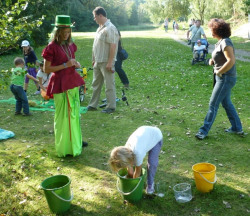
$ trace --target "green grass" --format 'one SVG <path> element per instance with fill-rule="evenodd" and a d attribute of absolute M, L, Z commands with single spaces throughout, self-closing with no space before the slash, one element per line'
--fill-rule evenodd
<path fill-rule="evenodd" d="M 188 48 L 166 37 L 163 31 L 137 31 L 132 32 L 122 32 L 123 43 L 129 54 L 129 59 L 124 62 L 124 68 L 129 76 L 131 88 L 125 92 L 130 106 L 126 106 L 122 101 L 117 103 L 117 110 L 113 115 L 108 115 L 97 112 L 89 112 L 82 115 L 81 123 L 84 140 L 89 142 L 89 147 L 83 149 L 81 156 L 75 157 L 57 158 L 54 146 L 53 123 L 53 112 L 33 112 L 33 117 L 14 116 L 15 105 L 0 104 L 0 128 L 15 131 L 15 138 L 0 142 L 0 189 L 1 193 L 0 214 L 13 215 L 53 215 L 49 210 L 43 192 L 39 187 L 40 183 L 49 176 L 59 174 L 65 174 L 72 179 L 71 188 L 74 193 L 71 209 L 64 215 L 145 215 L 150 216 L 155 215 L 176 215 L 233 216 L 249 214 L 249 134 L 245 137 L 225 134 L 223 129 L 230 126 L 224 110 L 220 107 L 217 117 L 207 139 L 201 141 L 195 140 L 194 135 L 202 124 L 208 108 L 208 104 L 212 88 L 212 68 L 208 66 L 190 64 L 192 56 Z M 158 126 L 163 132 L 164 142 L 155 181 L 163 183 L 166 187 L 165 197 L 150 198 L 145 195 L 141 202 L 135 205 L 123 203 L 123 199 L 116 189 L 116 175 L 112 173 L 106 163 L 113 146 L 124 145 L 130 134 L 140 125 L 149 125 Z M 238 81 L 232 92 L 232 100 L 238 111 L 245 131 L 250 132 L 249 74 L 250 63 L 237 61 Z M 218 182 L 211 193 L 201 194 L 196 190 L 192 171 L 192 165 L 199 162 L 209 162 L 217 166 Z M 92 33 L 82 33 L 75 37 L 78 48 L 77 59 L 87 67 L 91 65 L 91 52 L 93 40 Z M 185 204 L 178 204 L 174 198 L 173 185 L 186 181 L 192 185 L 193 200 Z M 16 55 L 0 56 L 0 70 L 12 67 L 12 62 Z M 92 79 L 92 71 L 87 79 L 88 89 L 86 99 L 81 105 L 87 106 L 92 93 L 91 85 Z M 34 83 L 30 82 L 29 99 L 36 99 L 40 97 L 31 95 L 35 90 Z M 117 96 L 121 97 L 122 85 L 116 75 Z M 12 96 L 8 90 L 0 94 L 0 99 L 6 99 Z M 44 46 L 35 51 L 39 57 Z M 223 201 L 228 202 L 232 207 L 227 209 Z M 102 98 L 106 97 L 103 91 Z M 144 167 L 147 167 L 145 158 Z M 23 199 L 27 201 L 20 204 Z"/>

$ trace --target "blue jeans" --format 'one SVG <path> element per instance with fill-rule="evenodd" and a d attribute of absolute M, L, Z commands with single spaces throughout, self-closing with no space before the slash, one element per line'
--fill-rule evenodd
<path fill-rule="evenodd" d="M 198 50 L 194 51 L 194 59 L 199 60 L 202 58 L 203 58 L 204 54 L 204 50 Z"/>
<path fill-rule="evenodd" d="M 118 74 L 119 77 L 121 81 L 124 85 L 129 84 L 129 81 L 127 76 L 125 72 L 122 68 L 122 61 L 119 55 L 119 52 L 117 55 L 117 61 L 115 63 L 115 70 Z"/>
<path fill-rule="evenodd" d="M 149 151 L 148 156 L 147 173 L 147 185 L 151 187 L 154 182 L 154 178 L 157 170 L 159 158 L 160 151 L 163 143 L 163 140 L 161 140 Z"/>
<path fill-rule="evenodd" d="M 28 114 L 29 112 L 29 106 L 27 97 L 25 92 L 22 86 L 20 86 L 12 84 L 11 86 L 10 84 L 10 89 L 13 94 L 14 94 L 16 101 L 16 113 L 20 113 L 23 107 L 23 113 Z"/>
<path fill-rule="evenodd" d="M 232 104 L 230 96 L 231 96 L 231 90 L 235 84 L 236 82 L 236 77 L 226 76 L 228 75 L 222 75 L 222 77 L 220 77 L 216 76 L 216 83 L 213 90 L 210 100 L 209 105 L 209 109 L 204 121 L 204 125 L 201 127 L 199 131 L 206 135 L 207 135 L 215 119 L 220 103 L 222 103 L 222 105 L 225 110 L 229 120 L 232 126 L 231 129 L 234 131 L 238 131 L 236 132 L 242 131 L 242 124 L 233 104 Z"/>

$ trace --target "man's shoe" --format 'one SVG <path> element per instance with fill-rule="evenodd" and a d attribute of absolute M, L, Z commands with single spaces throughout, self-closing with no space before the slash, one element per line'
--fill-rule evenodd
<path fill-rule="evenodd" d="M 83 141 L 82 142 L 82 146 L 83 148 L 88 146 L 88 143 Z"/>
<path fill-rule="evenodd" d="M 243 130 L 236 132 L 238 131 L 233 131 L 232 128 L 225 129 L 225 132 L 228 133 L 233 133 L 239 135 L 244 135 L 244 131 L 241 131 Z"/>
<path fill-rule="evenodd" d="M 115 109 L 109 108 L 105 109 L 104 109 L 100 112 L 108 114 L 115 112 Z"/>
<path fill-rule="evenodd" d="M 124 84 L 124 88 L 129 89 L 129 84 Z"/>
<path fill-rule="evenodd" d="M 32 113 L 23 113 L 23 116 L 32 116 Z"/>
<path fill-rule="evenodd" d="M 90 111 L 97 111 L 97 108 L 95 108 L 91 106 L 87 106 L 87 110 Z"/>
<path fill-rule="evenodd" d="M 149 184 L 146 188 L 146 193 L 147 195 L 151 195 L 155 192 L 154 187 L 154 182 L 151 187 L 150 185 L 149 187 Z"/>
<path fill-rule="evenodd" d="M 202 140 L 206 137 L 206 135 L 199 131 L 195 136 L 197 139 Z"/>
<path fill-rule="evenodd" d="M 23 113 L 19 112 L 15 112 L 15 115 L 21 115 Z"/>

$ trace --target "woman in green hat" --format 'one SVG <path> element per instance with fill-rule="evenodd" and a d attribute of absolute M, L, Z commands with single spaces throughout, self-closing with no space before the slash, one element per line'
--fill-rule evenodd
<path fill-rule="evenodd" d="M 55 105 L 54 130 L 55 134 L 55 145 L 56 151 L 59 157 L 64 157 L 67 155 L 71 155 L 76 156 L 81 154 L 82 148 L 82 139 L 80 123 L 80 115 L 79 86 L 83 85 L 84 81 L 76 71 L 75 68 L 79 68 L 80 64 L 75 59 L 75 52 L 77 51 L 77 47 L 73 42 L 71 38 L 71 28 L 74 27 L 71 23 L 70 16 L 62 15 L 57 15 L 55 24 L 51 24 L 55 26 L 54 33 L 52 40 L 44 50 L 43 49 L 42 55 L 44 59 L 44 70 L 47 74 L 53 72 L 52 76 L 51 76 L 47 90 L 47 95 L 51 98 L 53 94 Z"/>

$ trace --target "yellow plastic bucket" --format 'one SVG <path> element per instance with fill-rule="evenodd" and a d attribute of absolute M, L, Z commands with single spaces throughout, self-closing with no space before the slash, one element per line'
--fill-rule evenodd
<path fill-rule="evenodd" d="M 192 168 L 194 175 L 196 186 L 196 187 L 199 191 L 203 193 L 207 193 L 213 190 L 213 187 L 217 180 L 216 171 L 216 166 L 212 164 L 208 163 L 198 163 L 194 165 L 193 164 Z"/>

